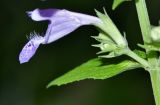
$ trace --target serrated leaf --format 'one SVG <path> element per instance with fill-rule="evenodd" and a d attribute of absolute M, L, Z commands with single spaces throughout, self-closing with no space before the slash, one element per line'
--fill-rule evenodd
<path fill-rule="evenodd" d="M 87 79 L 104 79 L 114 76 L 127 70 L 130 70 L 135 68 L 139 68 L 140 66 L 141 65 L 135 62 L 130 60 L 126 60 L 116 64 L 108 64 L 110 65 L 103 64 L 102 59 L 98 58 L 94 58 L 96 59 L 92 59 L 83 64 L 78 67 L 77 67 L 69 72 L 54 80 L 50 83 L 49 84 L 47 87 L 53 86 L 54 85 L 58 85 L 58 86 L 66 84 L 73 82 L 82 80 Z"/>
<path fill-rule="evenodd" d="M 113 2 L 112 9 L 114 10 L 122 3 L 126 1 L 132 1 L 130 0 L 114 0 Z"/>

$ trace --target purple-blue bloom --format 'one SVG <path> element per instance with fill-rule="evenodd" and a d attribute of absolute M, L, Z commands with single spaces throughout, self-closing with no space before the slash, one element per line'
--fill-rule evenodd
<path fill-rule="evenodd" d="M 64 10 L 56 9 L 35 9 L 35 10 L 27 12 L 28 16 L 31 17 L 32 20 L 37 21 L 43 21 L 48 20 L 49 22 L 48 28 L 44 37 L 38 36 L 31 38 L 27 44 L 24 47 L 21 52 L 19 56 L 19 59 L 20 63 L 24 63 L 29 61 L 30 59 L 35 53 L 40 44 L 48 44 L 55 41 L 64 36 L 70 33 L 79 27 L 83 25 L 97 25 L 101 23 L 101 21 L 99 18 L 92 16 L 84 14 L 73 12 L 63 9 Z"/>

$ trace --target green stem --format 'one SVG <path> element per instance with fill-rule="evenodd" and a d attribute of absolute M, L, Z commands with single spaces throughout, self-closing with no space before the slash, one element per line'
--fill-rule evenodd
<path fill-rule="evenodd" d="M 149 68 L 149 66 L 148 62 L 144 59 L 140 57 L 135 53 L 129 49 L 128 48 L 126 55 L 127 55 L 132 58 L 138 62 L 145 68 Z"/>
<path fill-rule="evenodd" d="M 145 0 L 136 0 L 136 7 L 138 15 L 139 20 L 142 33 L 144 44 L 152 43 L 151 42 L 151 37 L 150 39 L 151 31 L 151 27 L 149 19 L 148 12 L 146 6 Z M 152 85 L 153 89 L 154 97 L 155 97 L 155 101 L 156 105 L 160 105 L 160 71 L 156 69 L 157 70 L 149 70 L 151 78 Z M 155 64 L 157 64 L 157 55 L 155 51 L 149 51 L 146 49 L 147 56 L 149 64 L 153 66 L 151 67 L 155 67 Z"/>
<path fill-rule="evenodd" d="M 158 70 L 152 70 L 151 69 L 150 74 L 152 85 L 153 91 L 156 104 L 156 105 L 160 105 L 160 69 Z"/>
<path fill-rule="evenodd" d="M 151 43 L 151 36 L 150 38 L 151 34 L 151 27 L 149 19 L 148 12 L 146 6 L 145 0 L 136 0 L 136 7 L 138 15 L 139 23 L 140 23 L 140 27 L 142 32 L 142 36 L 143 38 L 144 44 L 148 44 Z M 147 57 L 150 64 L 153 65 L 157 62 L 157 55 L 155 51 L 148 51 L 146 48 Z"/>
<path fill-rule="evenodd" d="M 151 43 L 150 32 L 151 34 L 151 27 L 148 14 L 146 6 L 145 0 L 136 0 L 136 7 L 139 21 L 141 30 L 142 32 L 143 39 L 144 43 Z"/>

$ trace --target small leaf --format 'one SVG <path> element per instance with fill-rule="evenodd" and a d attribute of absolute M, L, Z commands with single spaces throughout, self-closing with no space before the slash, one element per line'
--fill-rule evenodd
<path fill-rule="evenodd" d="M 143 51 L 135 49 L 135 50 L 132 51 L 141 57 L 141 58 L 146 59 L 147 57 L 146 53 Z"/>
<path fill-rule="evenodd" d="M 87 79 L 105 79 L 116 75 L 127 70 L 136 69 L 134 68 L 139 68 L 140 66 L 141 65 L 135 62 L 130 60 L 126 60 L 121 62 L 117 64 L 116 63 L 114 64 L 107 64 L 109 65 L 103 64 L 102 59 L 98 58 L 94 58 L 96 59 L 92 59 L 83 64 L 78 67 L 77 67 L 69 72 L 54 80 L 50 83 L 49 84 L 47 87 L 53 86 L 54 85 L 58 85 L 58 86 L 66 84 L 73 82 L 82 80 Z"/>
<path fill-rule="evenodd" d="M 113 2 L 112 9 L 115 10 L 119 5 L 125 1 L 132 1 L 130 0 L 114 0 Z"/>
<path fill-rule="evenodd" d="M 155 43 L 151 44 L 145 45 L 138 44 L 138 46 L 144 49 L 147 49 L 149 51 L 159 51 L 160 53 L 160 45 Z"/>

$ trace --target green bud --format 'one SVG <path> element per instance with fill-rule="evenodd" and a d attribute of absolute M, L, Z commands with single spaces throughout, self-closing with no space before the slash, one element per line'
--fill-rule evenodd
<path fill-rule="evenodd" d="M 159 44 L 160 40 L 160 26 L 155 26 L 157 27 L 153 27 L 151 31 L 151 37 L 153 42 L 158 42 Z"/>
<path fill-rule="evenodd" d="M 102 50 L 98 53 L 109 52 L 115 50 L 117 47 L 116 43 L 106 34 L 102 33 L 98 33 L 100 34 L 97 36 L 92 36 L 92 38 L 93 38 L 99 42 L 101 43 L 99 44 L 95 44 L 91 46 L 98 47 Z"/>
<path fill-rule="evenodd" d="M 105 43 L 107 44 L 101 44 L 100 48 L 103 52 L 107 52 L 115 50 L 117 47 L 115 44 L 109 44 Z"/>
<path fill-rule="evenodd" d="M 99 35 L 97 36 L 90 36 L 99 42 L 102 43 L 114 43 L 115 44 L 113 40 L 107 35 L 103 33 L 99 33 Z"/>

